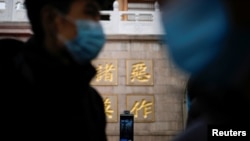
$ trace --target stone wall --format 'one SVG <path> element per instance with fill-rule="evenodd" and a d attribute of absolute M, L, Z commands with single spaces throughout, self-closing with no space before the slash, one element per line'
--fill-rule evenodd
<path fill-rule="evenodd" d="M 160 37 L 147 35 L 136 36 L 122 35 L 107 35 L 107 42 L 104 48 L 96 60 L 115 60 L 117 63 L 117 83 L 114 85 L 93 85 L 100 93 L 104 98 L 109 95 L 117 96 L 117 101 L 115 110 L 117 120 L 108 122 L 107 129 L 107 133 L 109 141 L 119 141 L 119 115 L 125 110 L 130 110 L 127 104 L 135 99 L 139 96 L 145 97 L 150 96 L 154 98 L 153 104 L 154 108 L 151 114 L 154 119 L 148 122 L 146 118 L 145 121 L 135 122 L 134 127 L 134 141 L 170 141 L 178 132 L 183 131 L 185 119 L 185 108 L 183 100 L 187 76 L 176 68 L 171 61 L 169 56 L 165 49 L 165 45 L 160 42 Z M 152 60 L 152 67 L 153 85 L 127 85 L 127 77 L 128 77 L 126 60 Z M 10 24 L 2 24 L 0 27 L 0 38 L 7 37 L 11 37 L 23 40 L 24 41 L 28 39 L 31 34 L 28 28 L 27 24 L 14 24 L 13 26 Z M 127 100 L 127 96 L 132 96 L 128 102 Z"/>
<path fill-rule="evenodd" d="M 183 109 L 183 100 L 187 76 L 176 68 L 171 61 L 165 49 L 164 45 L 160 41 L 160 37 L 154 36 L 135 36 L 118 35 L 114 36 L 108 36 L 108 41 L 105 46 L 104 50 L 100 54 L 97 59 L 115 59 L 118 63 L 118 84 L 115 86 L 94 86 L 102 95 L 109 94 L 117 95 L 118 99 L 118 114 L 122 113 L 124 110 L 128 110 L 126 104 L 126 97 L 128 94 L 143 95 L 149 95 L 153 94 L 155 100 L 154 103 L 155 104 L 154 111 L 155 117 L 153 122 L 136 122 L 134 126 L 135 141 L 149 141 L 153 140 L 162 141 L 170 141 L 173 136 L 183 129 L 183 120 L 185 109 Z M 127 70 L 126 59 L 153 60 L 153 74 L 154 76 L 153 85 L 149 86 L 143 86 L 126 85 Z M 118 141 L 119 137 L 119 121 L 114 123 L 108 123 L 107 130 L 109 137 L 109 141 Z"/>

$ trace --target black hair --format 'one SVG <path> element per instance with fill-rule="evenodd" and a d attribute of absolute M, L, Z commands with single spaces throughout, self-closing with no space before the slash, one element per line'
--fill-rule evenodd
<path fill-rule="evenodd" d="M 76 0 L 25 0 L 25 6 L 27 10 L 27 14 L 31 25 L 32 26 L 32 30 L 36 37 L 41 39 L 44 38 L 44 32 L 42 27 L 41 14 L 42 9 L 46 6 L 50 6 L 55 8 L 61 12 L 62 14 L 66 14 L 68 13 L 73 2 L 78 1 Z M 105 1 L 106 0 L 94 0 L 98 5 L 99 3 L 100 9 L 104 9 L 102 7 Z M 90 0 L 88 1 L 94 1 L 92 0 Z M 88 0 L 84 0 L 86 1 Z"/>

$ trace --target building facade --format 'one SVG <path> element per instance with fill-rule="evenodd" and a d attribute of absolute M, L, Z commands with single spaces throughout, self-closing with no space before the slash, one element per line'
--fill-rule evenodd
<path fill-rule="evenodd" d="M 92 80 L 91 85 L 97 89 L 102 96 L 105 107 L 108 122 L 107 133 L 109 141 L 119 141 L 120 121 L 119 116 L 125 110 L 130 111 L 134 116 L 134 141 L 169 141 L 184 128 L 186 116 L 185 100 L 184 95 L 188 76 L 176 68 L 168 54 L 166 47 L 168 46 L 161 41 L 161 37 L 163 34 L 159 18 L 160 11 L 156 2 L 152 0 L 134 0 L 122 1 L 114 1 L 112 10 L 101 11 L 102 15 L 108 15 L 110 19 L 101 21 L 107 36 L 107 41 L 103 50 L 98 57 L 92 62 L 97 70 L 97 74 Z M 26 41 L 32 35 L 23 4 L 23 0 L 0 0 L 0 38 L 10 37 Z M 125 10 L 120 8 L 125 6 Z"/>

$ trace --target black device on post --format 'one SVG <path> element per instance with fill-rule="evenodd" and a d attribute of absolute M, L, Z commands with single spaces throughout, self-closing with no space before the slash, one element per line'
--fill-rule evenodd
<path fill-rule="evenodd" d="M 131 115 L 129 111 L 124 111 L 124 113 L 122 114 L 120 114 L 120 141 L 134 141 L 134 116 L 132 113 Z"/>

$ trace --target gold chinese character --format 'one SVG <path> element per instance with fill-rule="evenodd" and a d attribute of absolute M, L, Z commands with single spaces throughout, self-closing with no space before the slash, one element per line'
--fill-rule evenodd
<path fill-rule="evenodd" d="M 149 81 L 150 76 L 151 77 L 149 73 L 146 73 L 146 71 L 147 67 L 145 63 L 141 62 L 137 63 L 132 66 L 131 78 L 131 80 L 133 83 L 136 79 L 141 82 L 145 82 Z"/>
<path fill-rule="evenodd" d="M 113 118 L 112 114 L 114 113 L 114 110 L 111 109 L 111 102 L 109 98 L 107 98 L 104 100 L 105 112 L 108 118 L 112 119 Z"/>
<path fill-rule="evenodd" d="M 102 65 L 98 65 L 97 70 L 96 81 L 98 81 L 98 82 L 102 80 L 103 79 L 105 80 L 103 81 L 108 81 L 112 82 L 113 80 L 113 75 L 112 71 L 116 70 L 115 69 L 113 65 L 114 64 L 106 64 L 104 68 Z"/>
<path fill-rule="evenodd" d="M 152 113 L 152 107 L 153 103 L 152 102 L 148 102 L 144 99 L 143 98 L 141 103 L 137 101 L 135 103 L 133 107 L 132 108 L 131 113 L 133 113 L 136 119 L 138 116 L 138 111 L 140 111 L 143 107 L 143 117 L 146 118 L 147 118 L 150 113 Z"/>

